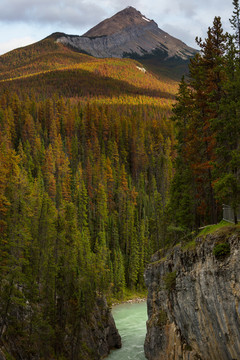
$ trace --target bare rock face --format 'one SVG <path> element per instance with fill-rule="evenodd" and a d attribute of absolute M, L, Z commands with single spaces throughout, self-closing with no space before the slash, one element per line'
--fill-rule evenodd
<path fill-rule="evenodd" d="M 163 59 L 176 58 L 183 60 L 187 60 L 195 54 L 197 51 L 189 47 L 181 41 L 169 35 L 169 34 L 158 28 L 158 26 L 154 21 L 147 18 L 138 11 L 132 7 L 129 7 L 116 14 L 112 17 L 101 22 L 82 36 L 78 36 L 64 35 L 59 37 L 57 41 L 76 49 L 76 50 L 85 52 L 95 57 L 103 58 L 110 57 L 122 58 L 125 57 L 142 57 L 158 55 Z"/>
<path fill-rule="evenodd" d="M 78 359 L 81 352 L 80 359 L 96 359 L 96 360 L 104 358 L 109 354 L 110 350 L 115 349 L 121 348 L 121 338 L 116 327 L 111 311 L 107 305 L 106 300 L 101 297 L 96 300 L 96 305 L 92 312 L 91 317 L 87 322 L 82 324 L 82 329 L 80 333 L 80 339 L 79 343 L 80 345 L 75 354 L 74 358 Z"/>
<path fill-rule="evenodd" d="M 1 350 L 0 348 L 0 360 L 6 360 L 6 359 L 2 351 Z"/>
<path fill-rule="evenodd" d="M 127 28 L 140 25 L 144 27 L 150 22 L 154 23 L 154 21 L 147 18 L 134 8 L 130 6 L 125 9 L 119 12 L 110 18 L 105 20 L 101 22 L 97 25 L 84 34 L 83 36 L 90 37 L 94 37 L 107 36 L 112 35 L 121 31 Z"/>
<path fill-rule="evenodd" d="M 152 262 L 148 267 L 145 274 L 149 294 L 148 299 L 148 311 L 147 334 L 145 342 L 145 353 L 148 360 L 163 360 L 167 359 L 176 360 L 235 360 L 240 359 L 240 233 L 230 228 L 208 235 L 204 238 L 199 238 L 189 247 L 177 246 L 163 258 L 164 254 L 157 253 L 153 257 Z"/>
<path fill-rule="evenodd" d="M 110 350 L 121 348 L 121 338 L 116 327 L 111 311 L 104 297 L 97 297 L 93 308 L 87 319 L 82 319 L 79 327 L 74 332 L 70 326 L 66 327 L 64 337 L 64 353 L 56 357 L 59 358 L 81 360 L 99 360 L 105 358 L 109 354 Z M 3 336 L 0 340 L 0 360 L 14 359 L 39 360 L 40 358 L 38 351 L 29 354 L 26 346 L 16 346 L 17 343 L 19 345 L 17 334 L 14 338 L 5 338 L 3 333 Z M 53 358 L 51 353 L 45 355 L 46 360 L 52 360 Z M 51 340 L 46 338 L 46 342 Z"/>

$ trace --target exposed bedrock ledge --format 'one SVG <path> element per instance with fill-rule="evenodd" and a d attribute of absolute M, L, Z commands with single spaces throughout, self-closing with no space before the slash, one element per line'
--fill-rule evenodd
<path fill-rule="evenodd" d="M 154 255 L 151 263 L 146 270 L 145 277 L 149 293 L 147 302 L 148 308 L 147 336 L 145 342 L 145 353 L 148 360 L 161 360 L 165 359 L 178 360 L 191 360 L 195 359 L 210 360 L 227 360 L 240 359 L 240 247 L 239 243 L 240 237 L 239 229 L 230 227 L 215 233 L 196 239 L 196 244 L 192 244 L 191 248 L 176 246 L 162 259 L 160 251 Z M 217 244 L 226 244 L 223 257 L 213 252 Z"/>

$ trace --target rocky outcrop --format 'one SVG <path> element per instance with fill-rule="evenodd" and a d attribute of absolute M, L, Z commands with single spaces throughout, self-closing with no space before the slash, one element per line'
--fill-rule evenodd
<path fill-rule="evenodd" d="M 85 52 L 95 57 L 101 58 L 114 57 L 118 58 L 129 57 L 143 57 L 156 55 L 162 59 L 177 58 L 183 60 L 187 60 L 195 54 L 197 51 L 189 47 L 184 43 L 158 28 L 158 26 L 154 21 L 147 18 L 138 11 L 132 7 L 128 7 L 115 15 L 111 18 L 105 20 L 99 24 L 82 36 L 62 35 L 56 41 L 69 46 L 77 50 Z"/>
<path fill-rule="evenodd" d="M 75 334 L 73 337 L 73 333 L 70 328 L 66 328 L 64 339 L 64 353 L 60 357 L 54 356 L 50 353 L 45 355 L 45 359 L 51 359 L 60 358 L 76 360 L 99 360 L 104 358 L 109 354 L 110 350 L 120 348 L 121 346 L 121 338 L 116 327 L 113 317 L 105 299 L 102 297 L 98 297 L 94 307 L 88 318 L 81 320 L 80 328 L 75 330 Z M 28 350 L 25 343 L 25 347 L 20 346 L 20 342 L 17 335 L 13 338 L 9 337 L 5 338 L 4 335 L 0 339 L 0 360 L 15 359 L 36 360 L 43 359 L 37 352 L 29 354 L 27 350 Z"/>
<path fill-rule="evenodd" d="M 90 319 L 82 324 L 82 329 L 80 333 L 80 339 L 78 339 L 80 345 L 78 351 L 81 357 L 73 357 L 76 359 L 85 359 L 83 360 L 92 359 L 97 360 L 105 358 L 109 354 L 110 350 L 115 349 L 121 348 L 121 338 L 116 327 L 110 308 L 108 307 L 105 298 L 97 298 L 96 305 L 91 315 Z"/>
<path fill-rule="evenodd" d="M 148 308 L 147 336 L 145 342 L 145 353 L 148 360 L 161 360 L 165 359 L 178 360 L 192 360 L 196 359 L 209 360 L 227 360 L 240 359 L 240 243 L 240 232 L 238 227 L 227 227 L 205 237 L 198 238 L 191 243 L 184 246 L 178 245 L 166 254 L 159 252 L 153 256 L 152 262 L 148 267 L 145 274 L 146 282 L 149 292 L 147 304 Z"/>

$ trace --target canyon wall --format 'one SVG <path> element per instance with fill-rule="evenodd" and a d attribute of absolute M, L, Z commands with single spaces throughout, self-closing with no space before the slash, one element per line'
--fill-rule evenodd
<path fill-rule="evenodd" d="M 209 360 L 228 360 L 240 359 L 240 231 L 239 227 L 230 226 L 211 234 L 200 237 L 190 243 L 183 245 L 179 244 L 167 252 L 160 251 L 152 257 L 152 261 L 146 269 L 145 278 L 149 293 L 148 298 L 148 311 L 147 334 L 145 342 L 145 353 L 148 360 L 162 360 L 166 359 L 177 360 L 192 360 L 196 359 Z"/>
<path fill-rule="evenodd" d="M 105 358 L 109 353 L 111 349 L 120 348 L 121 346 L 121 338 L 116 328 L 114 320 L 106 301 L 104 297 L 98 297 L 92 310 L 87 319 L 81 319 L 79 328 L 71 329 L 69 325 L 65 329 L 63 349 L 64 347 L 64 353 L 58 354 L 54 354 L 50 352 L 45 355 L 45 359 L 61 359 L 88 360 L 99 360 Z M 39 360 L 44 358 L 40 354 L 41 349 L 36 346 L 36 351 L 29 353 L 27 345 L 20 339 L 21 335 L 6 335 L 3 330 L 3 334 L 0 338 L 0 360 L 6 360 L 10 359 L 21 360 Z M 53 340 L 46 335 L 45 343 L 50 342 Z M 27 313 L 25 319 L 27 325 L 28 322 Z"/>

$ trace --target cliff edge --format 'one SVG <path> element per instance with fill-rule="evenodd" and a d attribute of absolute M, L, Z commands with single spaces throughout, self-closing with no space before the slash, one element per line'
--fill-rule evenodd
<path fill-rule="evenodd" d="M 145 354 L 148 360 L 161 360 L 165 359 L 178 360 L 192 360 L 196 359 L 207 360 L 228 360 L 240 359 L 240 230 L 239 226 L 228 226 L 208 235 L 200 237 L 188 244 L 176 246 L 166 254 L 162 251 L 155 254 L 145 273 L 145 278 L 149 293 L 147 302 L 148 312 L 147 333 L 145 343 Z"/>

